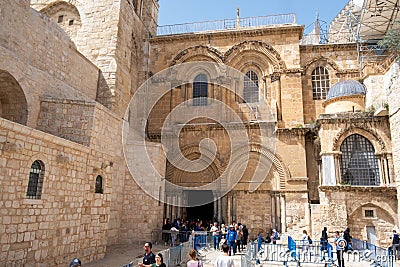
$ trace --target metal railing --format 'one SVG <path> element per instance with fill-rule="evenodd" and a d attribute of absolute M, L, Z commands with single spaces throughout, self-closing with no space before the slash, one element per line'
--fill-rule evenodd
<path fill-rule="evenodd" d="M 241 28 L 253 28 L 257 27 L 277 25 L 292 24 L 296 24 L 296 18 L 294 13 L 290 13 L 288 14 L 283 14 L 264 16 L 251 17 L 232 19 L 217 20 L 200 22 L 178 24 L 158 26 L 157 31 L 157 35 L 167 35 L 189 33 L 194 33 L 210 31 L 216 31 L 229 30 Z"/>

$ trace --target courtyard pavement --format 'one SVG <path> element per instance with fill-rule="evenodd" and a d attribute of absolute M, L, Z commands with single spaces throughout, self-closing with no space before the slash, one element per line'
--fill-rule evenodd
<path fill-rule="evenodd" d="M 129 245 L 116 245 L 108 247 L 105 257 L 103 259 L 87 263 L 82 262 L 84 267 L 119 267 L 129 263 L 129 262 L 133 261 L 135 267 L 142 260 L 143 252 L 143 244 L 133 244 Z M 203 259 L 204 267 L 213 267 L 216 259 L 221 252 L 210 249 L 206 254 Z M 369 262 L 354 262 L 348 261 L 344 263 L 346 267 L 363 267 L 372 266 Z M 170 247 L 160 244 L 153 244 L 153 252 L 157 253 Z M 282 262 L 277 263 L 267 262 L 263 262 L 258 266 L 262 267 L 275 266 L 284 266 Z M 241 266 L 241 253 L 239 253 L 233 256 L 235 267 Z M 325 266 L 322 264 L 310 264 L 302 263 L 301 266 L 308 267 L 316 267 Z M 397 260 L 394 266 L 396 267 L 400 267 L 400 260 Z M 295 262 L 288 265 L 291 266 L 296 266 Z"/>

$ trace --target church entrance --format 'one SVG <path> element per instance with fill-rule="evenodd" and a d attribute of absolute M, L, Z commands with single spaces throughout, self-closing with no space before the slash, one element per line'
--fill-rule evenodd
<path fill-rule="evenodd" d="M 214 205 L 213 192 L 210 190 L 188 190 L 184 192 L 187 197 L 188 205 L 186 209 L 186 214 L 188 219 L 193 219 L 196 221 L 200 218 L 204 223 L 213 221 L 214 209 Z"/>

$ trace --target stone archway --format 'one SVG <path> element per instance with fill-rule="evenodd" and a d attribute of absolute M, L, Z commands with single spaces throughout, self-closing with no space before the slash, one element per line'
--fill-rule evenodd
<path fill-rule="evenodd" d="M 14 77 L 8 72 L 4 70 L 0 70 L 0 117 L 25 125 L 27 124 L 28 110 L 27 105 L 27 101 L 24 93 L 21 87 Z"/>
<path fill-rule="evenodd" d="M 360 206 L 354 209 L 348 216 L 348 225 L 351 226 L 351 235 L 355 238 L 362 240 L 367 240 L 371 243 L 375 244 L 379 246 L 386 247 L 390 245 L 388 238 L 391 234 L 392 230 L 396 227 L 396 219 L 392 215 L 390 211 L 394 212 L 389 205 L 385 203 L 375 203 L 370 202 Z M 370 233 L 372 232 L 376 234 Z"/>

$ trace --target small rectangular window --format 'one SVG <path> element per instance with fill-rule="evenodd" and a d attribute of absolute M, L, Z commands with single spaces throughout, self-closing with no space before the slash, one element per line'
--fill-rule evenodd
<path fill-rule="evenodd" d="M 374 217 L 374 210 L 365 210 L 364 213 L 365 217 L 372 218 Z"/>
<path fill-rule="evenodd" d="M 62 15 L 61 14 L 58 18 L 58 23 L 62 23 L 63 21 L 64 16 Z"/>
<path fill-rule="evenodd" d="M 74 24 L 74 20 L 69 20 L 69 26 L 72 26 Z"/>

